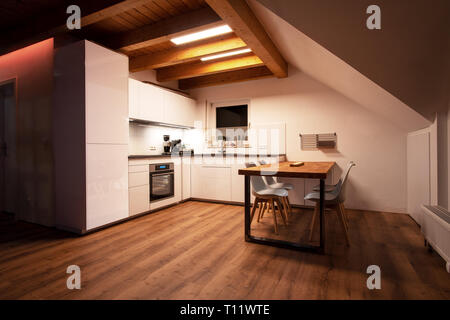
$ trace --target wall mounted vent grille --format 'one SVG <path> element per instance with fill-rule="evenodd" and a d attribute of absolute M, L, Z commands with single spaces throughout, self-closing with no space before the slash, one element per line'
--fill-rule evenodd
<path fill-rule="evenodd" d="M 300 134 L 301 142 L 301 146 L 302 150 L 317 150 L 321 148 L 336 148 L 337 137 L 336 133 L 325 133 L 321 134 Z"/>

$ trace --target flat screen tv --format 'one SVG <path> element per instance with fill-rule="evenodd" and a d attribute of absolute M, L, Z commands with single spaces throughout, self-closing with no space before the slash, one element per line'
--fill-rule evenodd
<path fill-rule="evenodd" d="M 237 127 L 246 127 L 248 124 L 248 105 L 235 105 L 237 106 L 217 107 L 216 110 L 216 128 Z"/>

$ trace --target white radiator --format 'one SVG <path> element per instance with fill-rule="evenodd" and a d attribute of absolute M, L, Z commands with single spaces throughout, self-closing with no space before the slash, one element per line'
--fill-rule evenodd
<path fill-rule="evenodd" d="M 423 212 L 421 229 L 428 244 L 431 245 L 434 250 L 441 255 L 446 262 L 446 269 L 450 274 L 450 213 L 444 208 L 437 206 L 422 205 Z"/>

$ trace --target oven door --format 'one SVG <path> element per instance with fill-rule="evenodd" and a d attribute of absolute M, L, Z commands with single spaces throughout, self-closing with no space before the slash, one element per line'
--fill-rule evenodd
<path fill-rule="evenodd" d="M 150 173 L 150 201 L 161 200 L 167 198 L 174 197 L 174 172 L 172 171 L 170 172 L 166 172 Z"/>

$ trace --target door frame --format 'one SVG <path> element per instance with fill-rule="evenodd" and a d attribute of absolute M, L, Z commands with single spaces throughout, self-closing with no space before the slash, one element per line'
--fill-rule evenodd
<path fill-rule="evenodd" d="M 15 114 L 15 122 L 14 127 L 15 135 L 15 139 L 16 163 L 16 167 L 17 169 L 15 174 L 16 182 L 16 189 L 14 193 L 15 194 L 14 199 L 16 212 L 10 213 L 13 214 L 16 220 L 18 219 L 18 191 L 17 193 L 19 182 L 19 165 L 18 167 L 19 159 L 19 155 L 17 151 L 18 149 L 18 77 L 14 76 L 9 78 L 5 80 L 0 80 L 0 87 L 13 83 L 14 87 L 14 92 Z M 3 208 L 0 208 L 4 213 Z M 8 213 L 10 212 L 5 212 Z"/>

